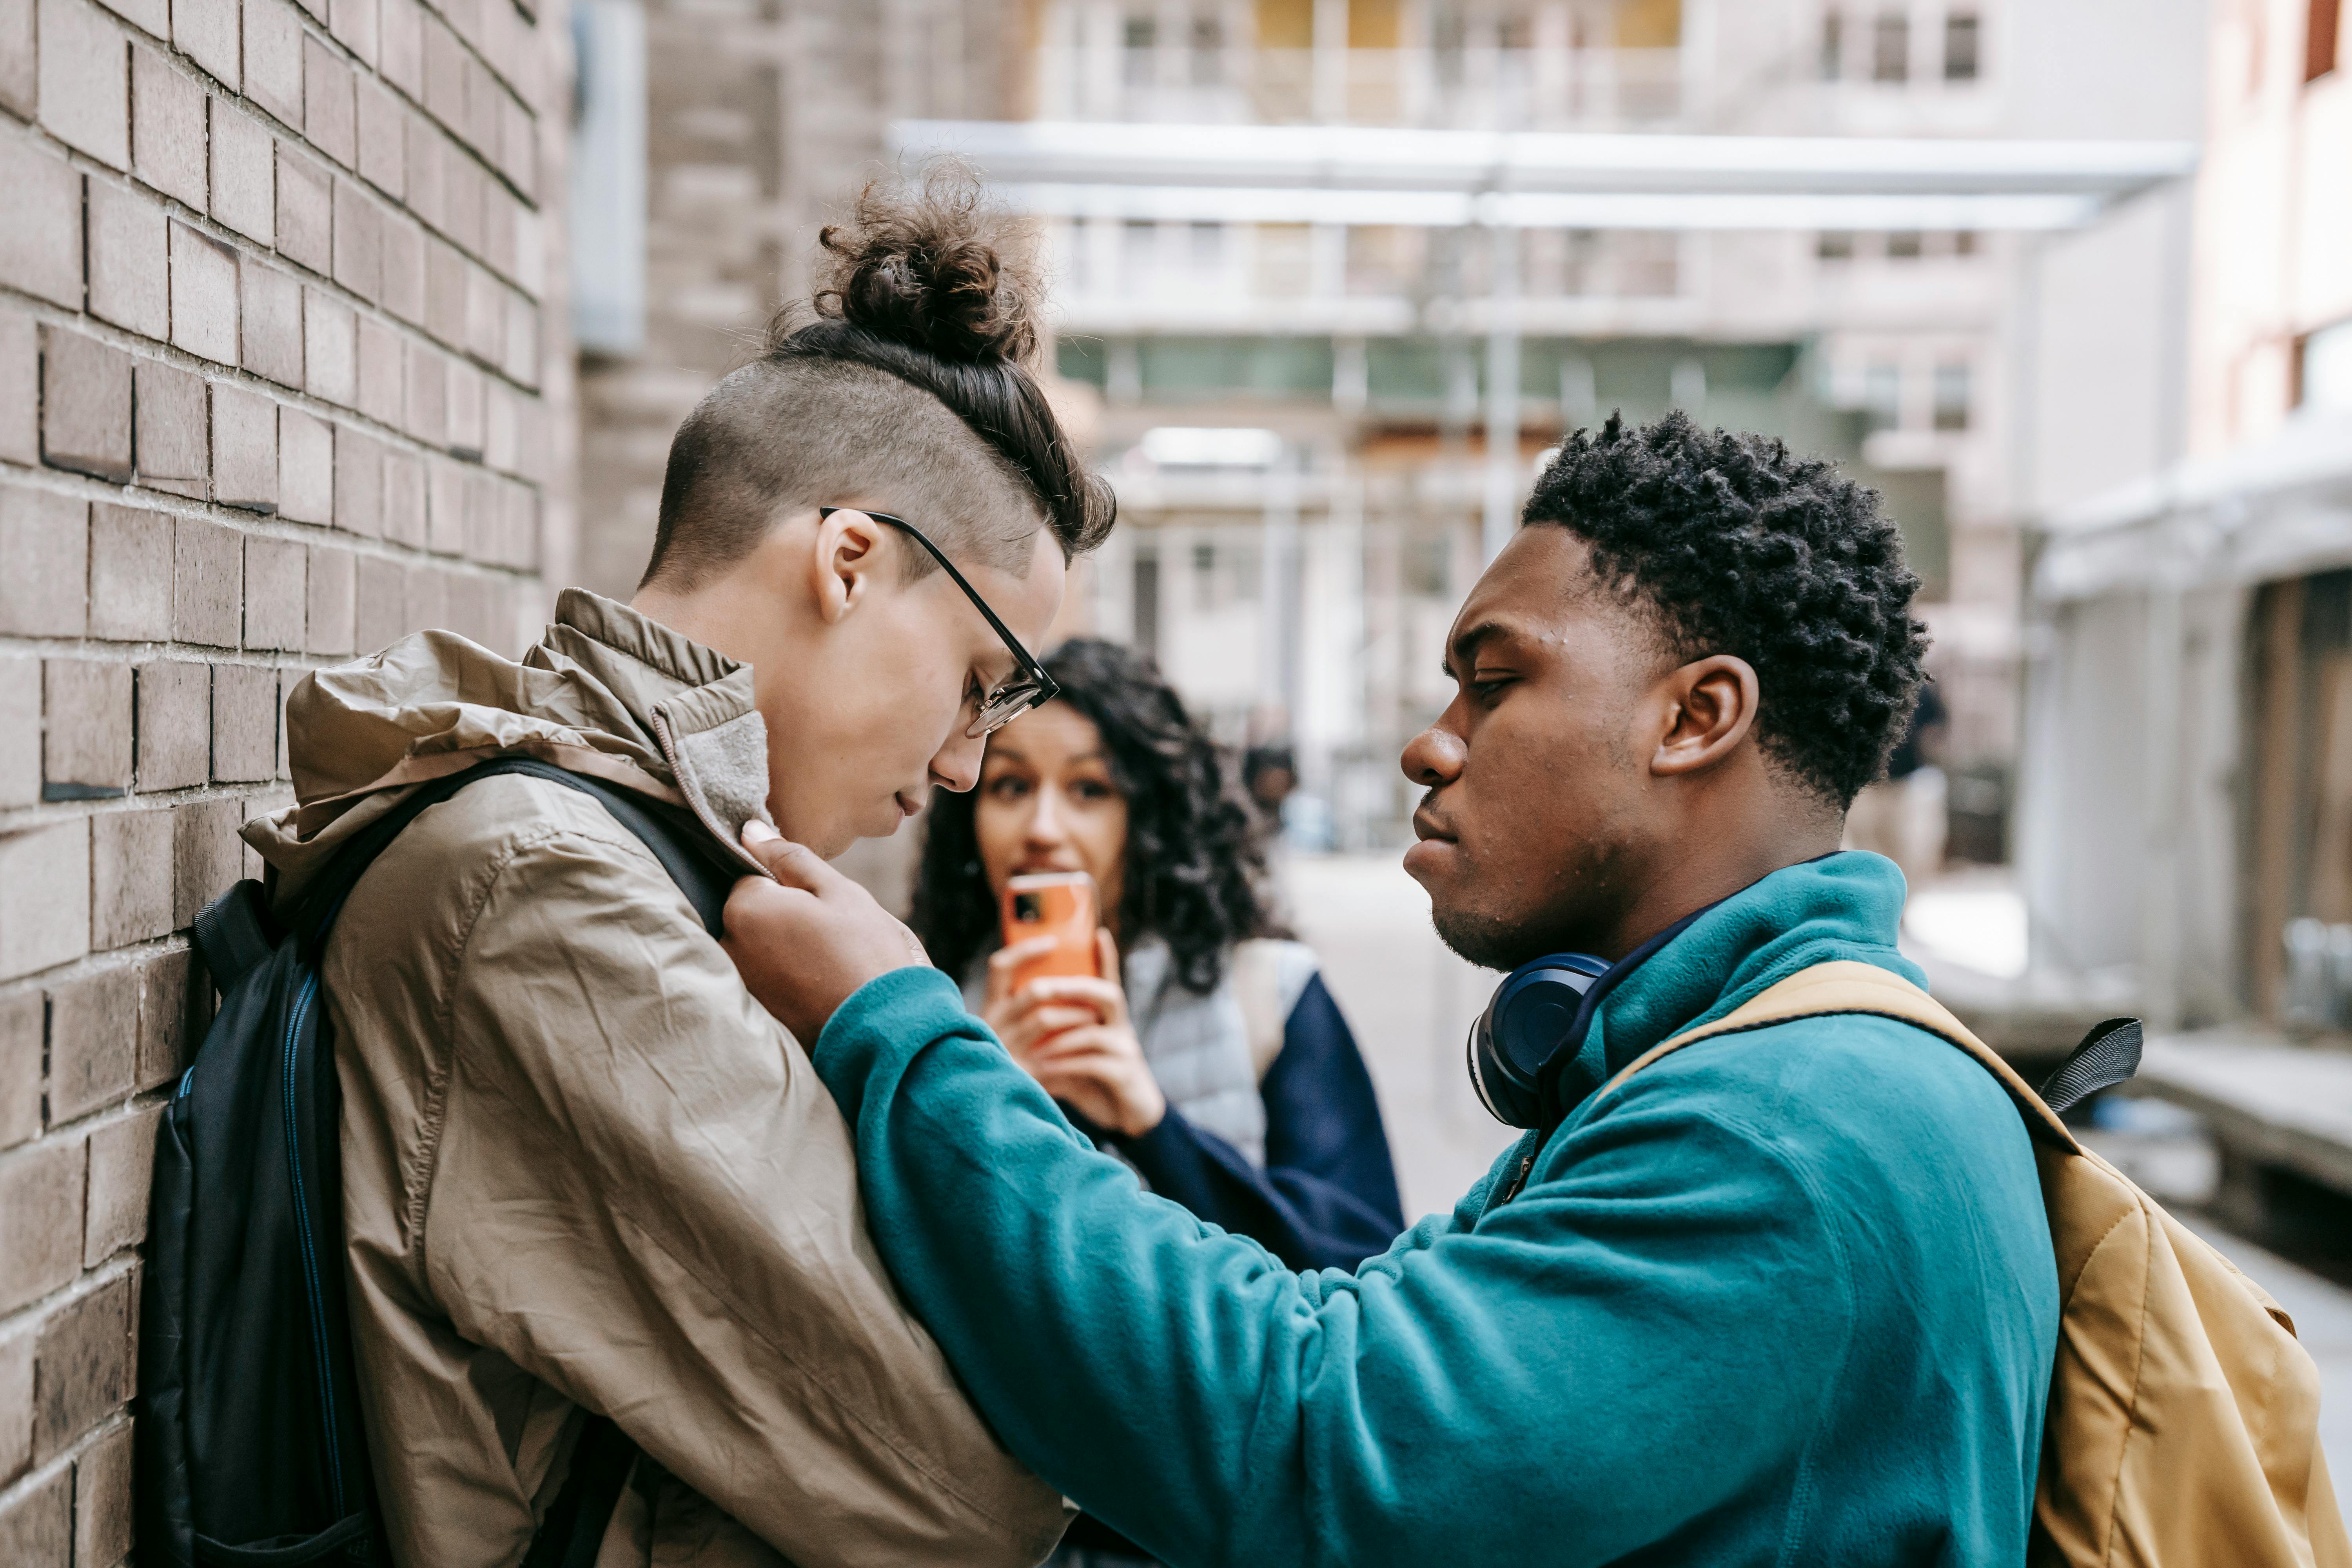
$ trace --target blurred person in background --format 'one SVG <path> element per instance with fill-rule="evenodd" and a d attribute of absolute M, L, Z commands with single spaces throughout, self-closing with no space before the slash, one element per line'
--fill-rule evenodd
<path fill-rule="evenodd" d="M 1942 869 L 1948 831 L 1947 779 L 1940 763 L 1948 729 L 1948 711 L 1932 679 L 1923 685 L 1902 738 L 1889 756 L 1884 779 L 1864 788 L 1849 809 L 1843 847 L 1878 853 L 1895 862 L 1913 891 Z"/>
<path fill-rule="evenodd" d="M 1151 1189 L 1230 1232 L 1250 1237 L 1295 1268 L 1352 1268 L 1404 1228 L 1390 1152 L 1373 1088 L 1351 1033 L 1304 944 L 1280 937 L 1263 887 L 1262 826 L 1217 748 L 1147 658 L 1110 642 L 1077 637 L 1043 660 L 1060 694 L 992 736 L 975 792 L 933 795 L 911 922 L 937 966 L 961 981 L 966 1001 L 1085 1133 L 1134 1167 Z M 1010 984 L 1033 942 L 1001 948 L 999 910 L 1009 879 L 1027 873 L 1075 871 L 1093 877 L 1105 924 L 1097 938 L 1103 978 L 1064 977 Z M 1150 1559 L 1106 1523 L 1082 1516 L 1053 1562 L 1060 1568 L 1113 1568 Z"/>
<path fill-rule="evenodd" d="M 1285 938 L 1265 904 L 1251 810 L 1234 786 L 1227 760 L 1147 658 L 1108 641 L 1076 637 L 1043 660 L 1059 696 L 991 736 L 976 791 L 934 795 L 910 922 L 937 966 L 961 982 L 967 1000 L 1023 1066 L 1101 1146 L 1126 1158 L 1155 1190 L 1229 1231 L 1251 1237 L 1295 1268 L 1349 1268 L 1388 1246 L 1403 1225 L 1381 1110 L 1356 1043 L 1305 945 Z M 1029 944 L 1000 949 L 999 908 L 1009 879 L 1024 873 L 1085 871 L 1098 888 L 1104 978 L 1047 978 L 1010 985 Z"/>

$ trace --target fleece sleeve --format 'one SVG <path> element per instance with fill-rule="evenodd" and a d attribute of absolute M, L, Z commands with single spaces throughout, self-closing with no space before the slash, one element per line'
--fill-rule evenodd
<path fill-rule="evenodd" d="M 1538 1562 L 1566 1567 L 1614 1561 L 1788 1475 L 1822 1417 L 1854 1321 L 1852 1286 L 1809 1183 L 1762 1132 L 1712 1107 L 1633 1087 L 1518 1199 L 1475 1222 L 1430 1220 L 1355 1274 L 1293 1272 L 1268 1252 L 1140 1189 L 1122 1163 L 1086 1147 L 936 972 L 906 969 L 871 982 L 837 1012 L 813 1055 L 851 1125 L 872 1232 L 896 1279 L 1007 1445 L 1054 1485 L 1174 1568 L 1272 1562 L 1370 1564 Z"/>

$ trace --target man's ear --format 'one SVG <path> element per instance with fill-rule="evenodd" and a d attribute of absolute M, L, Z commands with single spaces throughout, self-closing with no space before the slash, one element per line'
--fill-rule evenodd
<path fill-rule="evenodd" d="M 1665 678 L 1662 693 L 1665 704 L 1666 726 L 1649 764 L 1652 774 L 1664 776 L 1686 775 L 1704 771 L 1730 754 L 1753 728 L 1761 689 L 1754 669 L 1746 660 L 1731 655 L 1715 655 L 1677 668 Z"/>
<path fill-rule="evenodd" d="M 810 563 L 811 585 L 820 617 L 827 625 L 838 623 L 858 606 L 876 585 L 886 551 L 883 544 L 886 528 L 860 510 L 843 509 L 820 517 Z"/>

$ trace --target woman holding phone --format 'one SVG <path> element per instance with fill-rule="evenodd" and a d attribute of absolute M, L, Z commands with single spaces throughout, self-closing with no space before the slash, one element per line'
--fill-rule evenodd
<path fill-rule="evenodd" d="M 1145 658 L 1112 643 L 1079 637 L 1045 658 L 1060 695 L 992 735 L 975 791 L 934 795 L 910 922 L 938 966 L 963 979 L 969 1004 L 1084 1131 L 1132 1164 L 1152 1189 L 1230 1231 L 1255 1238 L 1292 1268 L 1350 1268 L 1385 1248 L 1403 1227 L 1391 1156 L 1371 1083 L 1352 1037 L 1303 943 L 1281 939 L 1258 882 L 1264 868 L 1251 813 L 1224 757 Z M 1100 913 L 1095 975 L 1023 975 L 1054 964 L 1051 936 L 1003 944 L 1009 883 L 1037 873 L 1086 874 Z"/>

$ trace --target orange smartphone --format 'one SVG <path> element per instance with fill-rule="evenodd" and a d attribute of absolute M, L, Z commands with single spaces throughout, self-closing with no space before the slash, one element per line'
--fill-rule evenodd
<path fill-rule="evenodd" d="M 1085 872 L 1033 874 L 1013 877 L 1007 883 L 1002 908 L 1003 944 L 1009 945 L 1050 933 L 1056 940 L 1053 950 L 1020 965 L 1012 980 L 1014 990 L 1040 976 L 1098 975 L 1096 932 L 1098 923 L 1096 886 Z"/>

